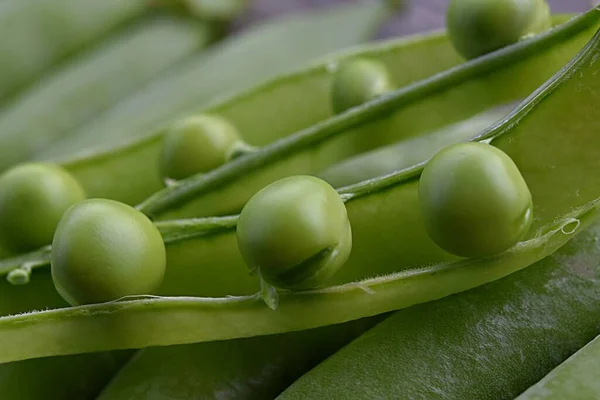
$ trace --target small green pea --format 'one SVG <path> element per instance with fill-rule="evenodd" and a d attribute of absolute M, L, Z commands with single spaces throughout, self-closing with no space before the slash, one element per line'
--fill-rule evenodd
<path fill-rule="evenodd" d="M 75 178 L 65 170 L 56 165 L 43 163 L 28 163 L 15 166 L 3 173 L 0 177 L 0 237 L 3 244 L 8 250 L 15 252 L 29 251 L 50 244 L 57 226 L 63 214 L 69 207 L 85 198 L 84 190 Z"/>
<path fill-rule="evenodd" d="M 549 6 L 545 0 L 451 0 L 447 10 L 446 21 L 449 36 L 456 50 L 467 58 L 475 58 L 515 43 L 524 37 L 542 32 L 551 27 L 551 19 Z"/>
<path fill-rule="evenodd" d="M 352 247 L 352 233 L 345 206 L 339 194 L 327 183 L 317 178 L 309 176 L 294 176 L 277 181 L 264 188 L 251 198 L 241 212 L 237 227 L 237 239 L 239 248 L 246 263 L 252 271 L 257 271 L 266 282 L 276 287 L 287 289 L 307 289 L 316 288 L 324 284 L 328 278 L 341 268 L 348 258 Z"/>
<path fill-rule="evenodd" d="M 231 154 L 242 142 L 236 128 L 230 123 L 224 119 L 216 116 L 200 115 L 186 118 L 178 122 L 165 134 L 160 166 L 163 178 L 179 180 L 200 173 L 207 172 L 222 165 L 227 162 Z"/>
<path fill-rule="evenodd" d="M 332 92 L 332 106 L 335 113 L 340 113 L 381 95 L 394 89 L 392 80 L 385 66 L 379 62 L 363 59 L 343 62 L 337 70 L 333 79 Z"/>
<path fill-rule="evenodd" d="M 110 301 L 129 295 L 152 294 L 161 284 L 164 276 L 166 263 L 166 249 L 160 233 L 153 223 L 142 213 L 127 205 L 113 200 L 91 199 L 76 204 L 65 213 L 58 226 L 52 243 L 51 266 L 52 277 L 56 288 L 63 298 L 73 305 L 95 303 Z"/>
<path fill-rule="evenodd" d="M 515 245 L 528 231 L 532 221 L 532 196 L 525 181 L 517 167 L 510 157 L 500 150 L 490 145 L 481 143 L 461 143 L 447 148 L 436 154 L 426 165 L 421 176 L 419 186 L 419 195 L 421 207 L 427 233 L 441 248 L 453 254 L 468 257 L 481 257 L 494 255 Z"/>

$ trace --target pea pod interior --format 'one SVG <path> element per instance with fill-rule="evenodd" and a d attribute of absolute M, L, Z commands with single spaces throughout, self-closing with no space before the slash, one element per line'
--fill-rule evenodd
<path fill-rule="evenodd" d="M 193 216 L 226 215 L 238 211 L 253 194 L 271 182 L 287 176 L 301 174 L 316 174 L 327 167 L 357 154 L 415 136 L 470 117 L 491 108 L 524 98 L 555 73 L 588 41 L 598 26 L 600 13 L 593 10 L 544 34 L 487 56 L 452 68 L 428 79 L 410 85 L 337 116 L 330 118 L 275 142 L 250 155 L 235 160 L 207 174 L 186 179 L 175 187 L 168 188 L 150 197 L 139 206 L 142 211 L 158 219 L 170 219 Z M 511 83 L 517 80 L 524 83 L 517 85 Z"/>

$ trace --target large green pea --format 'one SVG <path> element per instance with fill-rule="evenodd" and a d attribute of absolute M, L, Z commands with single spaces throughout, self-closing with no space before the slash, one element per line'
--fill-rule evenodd
<path fill-rule="evenodd" d="M 541 32 L 551 27 L 551 19 L 549 6 L 545 0 L 451 0 L 447 10 L 446 22 L 449 36 L 456 50 L 467 58 L 474 58 L 515 43 L 523 37 Z"/>
<path fill-rule="evenodd" d="M 426 165 L 420 179 L 419 194 L 422 213 L 428 234 L 441 248 L 453 254 L 466 257 L 479 257 L 490 256 L 503 251 L 515 245 L 528 231 L 532 221 L 532 197 L 525 181 L 517 167 L 507 154 L 490 145 L 481 143 L 461 143 L 447 148 L 436 154 Z"/>
<path fill-rule="evenodd" d="M 241 212 L 237 227 L 238 246 L 245 261 L 252 271 L 258 271 L 264 280 L 275 287 L 287 289 L 306 289 L 317 288 L 343 266 L 349 256 L 352 245 L 351 229 L 344 203 L 338 193 L 327 183 L 317 178 L 309 176 L 294 176 L 277 181 L 264 188 L 251 198 Z"/>
<path fill-rule="evenodd" d="M 359 59 L 342 63 L 335 73 L 332 86 L 332 108 L 335 113 L 340 113 L 381 95 L 394 89 L 392 80 L 385 66 L 379 62 L 365 59 Z"/>
<path fill-rule="evenodd" d="M 242 143 L 239 135 L 235 127 L 225 119 L 215 116 L 199 115 L 186 118 L 176 123 L 171 129 L 167 131 L 164 137 L 160 166 L 163 178 L 178 180 L 200 173 L 207 172 L 224 164 L 230 157 L 236 146 Z"/>
<path fill-rule="evenodd" d="M 41 163 L 27 163 L 18 165 L 4 172 L 0 177 L 0 238 L 5 248 L 14 252 L 26 252 L 50 244 L 57 226 L 63 214 L 69 207 L 85 198 L 84 190 L 75 178 L 63 169 L 53 164 Z"/>
<path fill-rule="evenodd" d="M 152 294 L 161 284 L 165 273 L 166 257 L 165 246 L 159 231 L 146 216 L 128 205 L 111 200 L 99 199 L 91 199 L 76 204 L 65 213 L 58 226 L 52 243 L 51 266 L 52 277 L 57 290 L 66 301 L 73 305 L 111 301 L 129 295 Z"/>

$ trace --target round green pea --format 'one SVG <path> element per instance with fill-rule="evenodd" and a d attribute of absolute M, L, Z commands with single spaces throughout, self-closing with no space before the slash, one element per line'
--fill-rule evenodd
<path fill-rule="evenodd" d="M 222 165 L 227 162 L 231 153 L 241 141 L 239 134 L 233 125 L 221 117 L 205 115 L 199 115 L 186 118 L 178 122 L 167 131 L 164 137 L 160 166 L 163 178 L 179 180 L 200 173 L 207 172 Z"/>
<path fill-rule="evenodd" d="M 344 203 L 338 193 L 328 184 L 320 179 L 309 176 L 294 176 L 277 181 L 264 188 L 251 198 L 241 212 L 237 227 L 237 237 L 238 245 L 244 260 L 252 271 L 257 271 L 266 282 L 278 288 L 297 290 L 317 288 L 342 267 L 348 258 L 352 247 L 352 239 L 351 228 Z"/>
<path fill-rule="evenodd" d="M 63 214 L 69 207 L 85 198 L 85 192 L 77 180 L 67 171 L 56 165 L 44 163 L 28 163 L 15 166 L 3 173 L 0 177 L 0 239 L 7 250 L 15 252 L 23 252 L 33 250 L 51 243 L 56 228 Z"/>
<path fill-rule="evenodd" d="M 57 290 L 65 300 L 74 305 L 105 302 L 115 300 L 128 295 L 152 294 L 161 284 L 165 273 L 166 259 L 165 246 L 160 233 L 153 223 L 142 213 L 127 205 L 116 201 L 103 199 L 91 199 L 76 204 L 65 213 L 58 226 L 52 243 L 51 266 L 52 277 Z"/>
<path fill-rule="evenodd" d="M 451 0 L 447 10 L 446 23 L 449 36 L 456 50 L 467 58 L 475 58 L 517 42 L 523 37 L 539 33 L 551 28 L 551 19 L 549 6 L 545 0 Z"/>
<path fill-rule="evenodd" d="M 365 59 L 359 59 L 342 63 L 335 73 L 332 86 L 332 107 L 335 113 L 341 113 L 351 108 L 362 104 L 370 100 L 394 89 L 392 80 L 385 66 L 378 62 Z"/>
<path fill-rule="evenodd" d="M 439 247 L 453 254 L 466 257 L 482 257 L 494 255 L 515 245 L 529 230 L 532 220 L 532 196 L 524 179 L 517 167 L 510 157 L 500 150 L 490 145 L 481 143 L 461 143 L 447 148 L 436 154 L 425 166 L 419 182 L 419 199 L 427 233 Z"/>

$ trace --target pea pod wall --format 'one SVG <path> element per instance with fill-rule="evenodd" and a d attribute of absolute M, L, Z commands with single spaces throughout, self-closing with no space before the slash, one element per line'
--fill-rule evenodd
<path fill-rule="evenodd" d="M 295 174 L 317 174 L 323 169 L 351 156 L 432 130 L 477 114 L 489 108 L 524 98 L 553 74 L 589 40 L 598 25 L 599 12 L 595 9 L 543 35 L 454 68 L 399 90 L 277 141 L 252 154 L 237 159 L 204 175 L 186 179 L 179 185 L 158 192 L 140 205 L 140 210 L 156 218 L 169 219 L 192 216 L 225 215 L 238 211 L 255 192 L 275 180 Z M 516 85 L 510 83 L 517 80 L 523 84 Z"/>
<path fill-rule="evenodd" d="M 598 56 L 600 37 L 599 32 L 573 60 L 501 122 L 483 133 L 477 140 L 487 140 L 513 157 L 531 188 L 535 203 L 535 228 L 525 240 L 506 252 L 489 258 L 453 261 L 441 253 L 436 265 L 308 292 L 282 292 L 278 310 L 267 309 L 258 296 L 215 298 L 170 297 L 147 297 L 127 299 L 117 302 L 39 312 L 0 318 L 0 340 L 8 344 L 0 353 L 0 361 L 6 362 L 36 357 L 94 351 L 228 339 L 305 329 L 343 322 L 433 300 L 484 284 L 520 270 L 551 254 L 567 242 L 574 234 L 598 219 L 598 178 L 591 171 L 597 169 L 599 147 L 595 145 L 600 129 L 591 115 L 598 104 L 593 60 Z M 394 243 L 387 243 L 384 237 L 370 236 L 368 240 L 357 237 L 355 249 L 367 250 L 369 254 L 384 254 L 374 263 L 371 258 L 359 263 L 351 257 L 347 268 L 363 277 L 381 274 L 390 263 L 399 271 L 409 266 L 390 249 L 398 246 L 398 238 L 410 238 L 411 248 L 402 256 L 416 260 L 411 252 L 435 249 L 429 238 L 414 236 L 422 224 L 411 199 L 416 197 L 416 180 L 422 165 L 350 188 L 344 192 L 353 228 L 366 229 L 360 218 L 369 217 L 368 208 L 376 210 L 378 217 L 386 219 L 386 233 L 394 237 Z M 225 226 L 217 219 L 205 223 L 198 233 L 205 237 L 209 230 L 220 231 Z M 397 230 L 403 226 L 412 226 L 409 235 Z M 521 151 L 531 156 L 527 149 L 536 149 L 535 157 L 523 157 Z M 550 168 L 552 173 L 537 174 L 539 169 Z M 388 204 L 403 204 L 401 210 Z M 553 161 L 551 165 L 544 164 L 540 159 Z M 564 140 L 565 135 L 578 140 Z M 234 242 L 229 251 L 236 251 Z M 423 265 L 416 262 L 411 267 Z"/>
<path fill-rule="evenodd" d="M 211 34 L 205 25 L 181 19 L 169 18 L 158 18 L 117 33 L 89 51 L 71 59 L 68 65 L 50 74 L 16 98 L 0 112 L 0 170 L 24 160 L 34 158 L 35 154 L 63 136 L 69 135 L 73 129 L 125 96 L 183 60 L 200 48 L 208 45 Z"/>
<path fill-rule="evenodd" d="M 161 131 L 150 137 L 144 137 L 159 125 L 221 97 L 281 73 L 295 69 L 298 64 L 338 49 L 363 42 L 386 14 L 383 2 L 369 2 L 343 6 L 338 6 L 326 11 L 312 12 L 268 23 L 220 44 L 207 53 L 190 60 L 171 74 L 141 90 L 69 136 L 68 140 L 61 141 L 36 155 L 37 159 L 60 161 L 82 182 L 90 196 L 111 198 L 134 204 L 163 187 L 157 167 Z M 283 107 L 283 99 L 289 111 L 299 98 L 317 89 L 322 94 L 321 79 L 316 79 L 301 85 L 297 82 L 282 83 L 281 89 L 267 88 L 226 102 L 233 112 L 245 114 L 247 119 L 253 112 L 284 125 L 285 118 L 278 119 L 278 113 L 271 112 L 274 106 Z M 308 124 L 321 117 L 310 114 L 303 117 L 298 112 L 292 122 L 306 117 Z M 247 60 L 244 70 L 240 70 L 237 63 L 240 57 Z M 314 35 L 315 40 L 308 40 L 307 34 Z M 284 115 L 290 118 L 290 111 Z"/>

